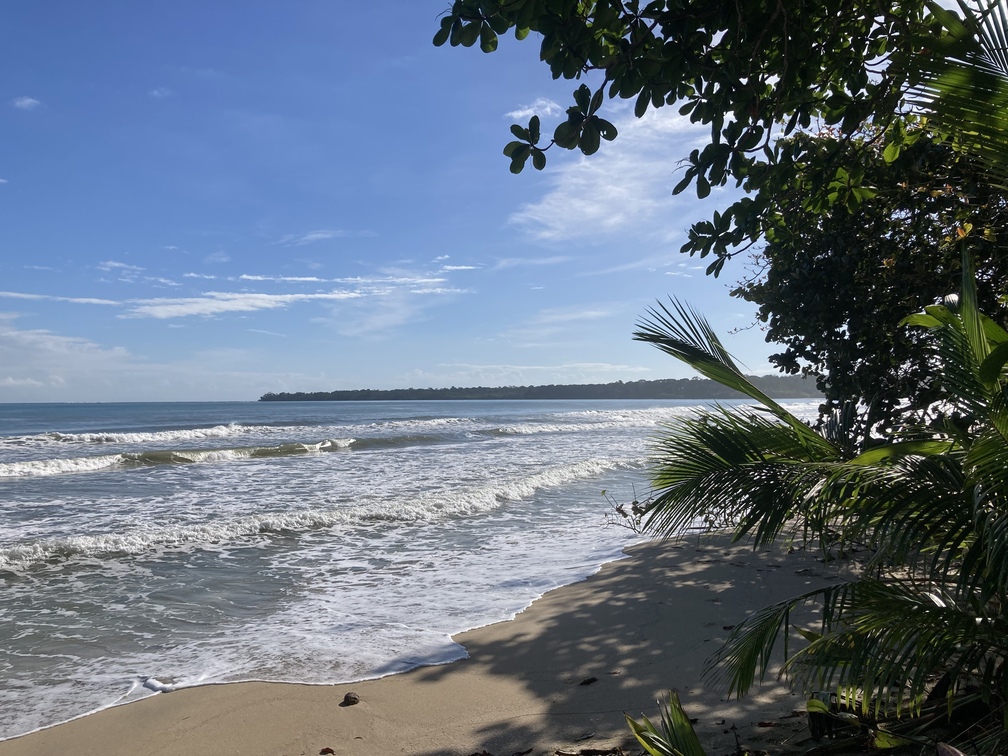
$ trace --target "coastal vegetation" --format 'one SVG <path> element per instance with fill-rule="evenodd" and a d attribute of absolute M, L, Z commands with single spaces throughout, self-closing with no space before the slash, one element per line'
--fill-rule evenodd
<path fill-rule="evenodd" d="M 743 398 L 740 393 L 715 381 L 691 378 L 679 379 L 645 380 L 599 384 L 578 384 L 527 386 L 483 387 L 415 388 L 382 390 L 366 389 L 322 392 L 266 393 L 259 401 L 408 401 L 431 400 L 563 400 L 620 399 L 666 399 L 673 400 L 734 399 Z M 812 382 L 796 376 L 749 376 L 750 380 L 769 394 L 779 398 L 823 398 Z"/>
<path fill-rule="evenodd" d="M 699 198 L 732 180 L 748 192 L 743 199 L 692 227 L 683 251 L 712 259 L 707 272 L 716 276 L 739 253 L 755 254 L 754 269 L 735 294 L 756 303 L 773 339 L 786 347 L 776 360 L 782 370 L 816 375 L 829 397 L 817 427 L 806 425 L 745 378 L 703 318 L 676 299 L 651 309 L 634 336 L 747 395 L 756 406 L 711 409 L 676 422 L 658 443 L 653 461 L 655 495 L 645 514 L 644 530 L 657 537 L 675 536 L 698 521 L 730 523 L 735 537 L 755 546 L 817 549 L 827 559 L 854 558 L 859 577 L 762 609 L 736 627 L 709 669 L 734 694 L 743 695 L 770 670 L 774 650 L 785 645 L 785 673 L 810 694 L 809 712 L 851 735 L 847 745 L 921 753 L 1005 753 L 1008 749 L 1008 333 L 1004 326 L 1004 194 L 1008 173 L 1008 8 L 995 0 L 949 8 L 926 1 L 850 3 L 842 13 L 818 0 L 720 3 L 532 0 L 498 3 L 456 0 L 434 42 L 496 48 L 497 35 L 513 27 L 519 40 L 533 30 L 542 35 L 541 55 L 555 78 L 601 77 L 594 91 L 583 83 L 549 144 L 542 144 L 539 118 L 515 127 L 505 151 L 516 174 L 529 160 L 540 171 L 552 146 L 592 154 L 617 131 L 599 115 L 608 97 L 635 98 L 635 114 L 670 104 L 711 129 L 709 143 L 689 154 L 677 192 L 694 185 Z M 672 696 L 659 729 L 646 720 L 630 726 L 650 754 L 699 753 L 677 698 Z M 788 653 L 792 609 L 811 600 L 822 607 L 820 627 L 798 629 L 806 645 Z"/>

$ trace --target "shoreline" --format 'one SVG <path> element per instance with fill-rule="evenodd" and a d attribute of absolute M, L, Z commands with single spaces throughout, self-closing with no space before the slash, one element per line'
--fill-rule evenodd
<path fill-rule="evenodd" d="M 0 742 L 0 756 L 65 752 L 89 754 L 315 754 L 328 747 L 336 754 L 400 753 L 427 756 L 467 756 L 484 750 L 496 756 L 621 748 L 639 753 L 622 715 L 657 717 L 657 697 L 676 687 L 710 756 L 732 753 L 737 743 L 761 750 L 808 737 L 805 718 L 791 715 L 805 704 L 771 673 L 766 683 L 741 701 L 726 701 L 720 691 L 700 681 L 703 664 L 738 621 L 767 604 L 837 579 L 837 567 L 825 567 L 810 555 L 754 552 L 746 545 L 730 546 L 724 534 L 664 543 L 646 542 L 626 549 L 629 558 L 607 562 L 591 577 L 547 592 L 512 619 L 453 635 L 470 658 L 353 683 L 329 685 L 249 682 L 209 684 L 157 694 Z M 358 706 L 339 706 L 349 690 L 361 696 Z"/>

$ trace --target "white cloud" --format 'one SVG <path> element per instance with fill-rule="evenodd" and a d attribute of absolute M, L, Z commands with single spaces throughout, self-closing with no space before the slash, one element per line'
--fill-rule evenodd
<path fill-rule="evenodd" d="M 151 361 L 122 347 L 102 345 L 91 340 L 40 329 L 17 329 L 14 315 L 0 313 L 0 401 L 16 402 L 61 401 L 143 401 L 164 400 L 166 395 L 177 400 L 215 400 L 252 399 L 279 386 L 302 387 L 310 378 L 301 374 L 275 372 L 263 366 L 269 363 L 248 352 L 234 349 L 202 350 L 179 362 L 161 363 Z"/>
<path fill-rule="evenodd" d="M 505 258 L 497 261 L 493 269 L 498 270 L 515 267 L 538 266 L 561 264 L 571 261 L 573 258 L 569 256 L 553 256 L 549 257 L 523 258 Z"/>
<path fill-rule="evenodd" d="M 116 301 L 98 298 L 70 297 L 4 291 L 0 291 L 0 298 L 9 298 L 26 300 L 64 302 L 78 304 L 83 304 L 106 305 L 117 306 L 122 303 Z"/>
<path fill-rule="evenodd" d="M 145 276 L 144 280 L 151 283 L 158 284 L 165 286 L 175 287 L 182 285 L 177 282 L 163 277 L 157 277 Z"/>
<path fill-rule="evenodd" d="M 511 119 L 527 119 L 534 115 L 538 115 L 541 117 L 555 117 L 565 112 L 565 109 L 557 103 L 547 98 L 537 98 L 534 102 L 528 105 L 521 106 L 517 109 L 504 114 Z"/>
<path fill-rule="evenodd" d="M 614 310 L 595 307 L 581 309 L 577 308 L 549 309 L 541 311 L 530 319 L 531 323 L 546 324 L 553 324 L 575 322 L 581 322 L 589 320 L 596 320 L 610 317 L 614 314 Z"/>
<path fill-rule="evenodd" d="M 197 316 L 210 316 L 233 312 L 247 312 L 285 308 L 291 304 L 304 301 L 328 301 L 352 299 L 363 296 L 360 292 L 350 291 L 334 291 L 329 293 L 305 294 L 272 294 L 256 293 L 208 292 L 200 296 L 184 298 L 163 298 L 133 301 L 128 313 L 121 317 L 146 317 L 158 319 Z"/>
<path fill-rule="evenodd" d="M 557 162 L 547 170 L 551 187 L 539 201 L 522 205 L 508 220 L 534 239 L 547 242 L 588 241 L 619 235 L 670 241 L 679 235 L 688 223 L 688 212 L 683 210 L 697 201 L 691 190 L 674 197 L 671 190 L 682 177 L 676 169 L 696 143 L 707 136 L 707 127 L 696 126 L 670 108 L 649 111 L 641 120 L 629 115 L 615 120 L 620 133 L 613 143 L 604 142 L 599 152 L 592 156 Z"/>
<path fill-rule="evenodd" d="M 34 98 L 26 96 L 22 96 L 14 99 L 9 103 L 15 108 L 28 111 L 36 109 L 41 105 L 40 101 Z"/>
<path fill-rule="evenodd" d="M 243 274 L 237 278 L 240 280 L 267 282 L 302 283 L 320 283 L 327 282 L 327 279 L 311 276 L 304 276 L 300 277 L 292 276 L 271 276 Z"/>
<path fill-rule="evenodd" d="M 360 237 L 372 237 L 376 235 L 372 232 L 366 231 L 356 232 L 352 232 L 341 229 L 320 229 L 299 235 L 293 234 L 286 234 L 279 239 L 276 243 L 286 246 L 302 246 L 318 242 L 337 238 Z"/>
<path fill-rule="evenodd" d="M 0 184 L 4 184 L 9 183 L 7 179 L 0 178 Z"/>
<path fill-rule="evenodd" d="M 112 260 L 100 262 L 97 266 L 102 271 L 110 272 L 114 270 L 138 272 L 143 270 L 145 268 Z"/>
<path fill-rule="evenodd" d="M 217 251 L 204 258 L 203 262 L 207 264 L 220 264 L 229 262 L 231 259 L 229 255 L 222 251 Z"/>
<path fill-rule="evenodd" d="M 447 272 L 458 271 L 475 270 L 479 269 L 478 266 L 464 265 L 446 265 L 442 266 L 441 270 Z"/>
<path fill-rule="evenodd" d="M 156 99 L 163 99 L 169 97 L 175 93 L 171 89 L 164 87 L 159 87 L 149 91 L 148 95 Z"/>

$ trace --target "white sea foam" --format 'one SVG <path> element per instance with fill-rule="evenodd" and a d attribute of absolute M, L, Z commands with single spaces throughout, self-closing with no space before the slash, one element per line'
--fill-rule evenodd
<path fill-rule="evenodd" d="M 358 525 L 370 522 L 414 522 L 470 515 L 495 509 L 505 502 L 529 497 L 542 488 L 555 487 L 594 476 L 622 465 L 632 464 L 632 460 L 603 460 L 593 459 L 567 465 L 559 465 L 514 481 L 495 481 L 489 484 L 390 501 L 381 499 L 333 508 L 260 513 L 232 519 L 216 516 L 213 520 L 196 524 L 171 524 L 128 528 L 121 532 L 57 537 L 0 548 L 0 569 L 22 569 L 34 563 L 77 557 L 101 557 L 143 553 L 153 549 L 205 544 L 217 545 L 260 534 L 298 533 L 323 528 Z"/>
<path fill-rule="evenodd" d="M 234 462 L 254 458 L 328 452 L 350 448 L 356 439 L 341 439 L 331 439 L 310 443 L 295 443 L 273 446 L 220 449 L 177 449 L 151 450 L 85 457 L 57 458 L 0 463 L 0 478 L 39 477 L 95 472 L 117 468 L 174 464 L 197 464 Z"/>
<path fill-rule="evenodd" d="M 33 460 L 0 464 L 0 478 L 35 477 L 67 474 L 71 473 L 92 472 L 121 466 L 123 462 L 121 455 L 102 455 L 90 457 L 65 459 L 59 458 L 53 458 L 41 460 Z"/>

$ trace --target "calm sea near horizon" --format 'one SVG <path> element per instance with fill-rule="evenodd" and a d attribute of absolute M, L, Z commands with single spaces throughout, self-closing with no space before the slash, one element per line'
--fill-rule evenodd
<path fill-rule="evenodd" d="M 624 501 L 648 494 L 646 456 L 663 423 L 697 408 L 697 401 L 589 401 L 262 402 L 113 404 L 0 404 L 0 740 L 176 687 L 242 680 L 274 680 L 324 684 L 365 679 L 466 656 L 450 635 L 511 617 L 547 590 L 586 578 L 637 538 L 630 530 L 605 525 L 608 506 L 603 490 Z M 816 400 L 788 402 L 798 416 L 814 416 Z"/>

